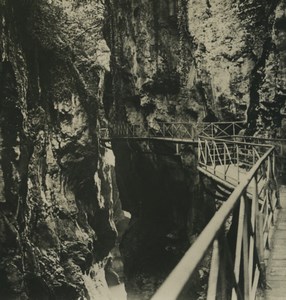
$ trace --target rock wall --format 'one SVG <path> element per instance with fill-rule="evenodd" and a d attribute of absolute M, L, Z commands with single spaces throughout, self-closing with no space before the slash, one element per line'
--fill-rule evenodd
<path fill-rule="evenodd" d="M 117 97 L 108 96 L 107 106 L 114 102 L 117 114 L 121 110 L 121 116 L 129 118 L 131 122 L 143 119 L 150 123 L 161 120 L 192 121 L 199 121 L 208 116 L 211 110 L 219 120 L 240 120 L 261 119 L 266 126 L 279 127 L 281 119 L 279 110 L 285 103 L 284 57 L 284 31 L 285 5 L 284 1 L 266 1 L 260 0 L 238 1 L 227 1 L 221 0 L 209 1 L 183 0 L 177 1 L 170 0 L 166 1 L 125 1 L 121 4 L 109 0 L 109 9 L 113 18 L 108 25 L 106 37 L 112 51 L 113 86 Z M 272 124 L 267 118 L 267 113 L 273 120 Z"/>
<path fill-rule="evenodd" d="M 124 259 L 127 290 L 130 298 L 148 299 L 195 238 L 214 211 L 214 200 L 203 191 L 202 181 L 196 169 L 196 150 L 193 146 L 181 147 L 179 156 L 171 143 L 113 142 L 112 146 L 115 156 L 98 142 L 99 128 L 117 122 L 150 125 L 155 131 L 160 121 L 197 123 L 203 120 L 244 120 L 250 134 L 262 130 L 268 130 L 269 135 L 285 137 L 285 0 L 204 0 L 126 0 L 118 1 L 83 0 L 1 0 L 0 5 L 1 20 L 0 27 L 1 40 L 0 87 L 1 104 L 0 121 L 0 258 L 0 293 L 8 299 L 74 299 L 81 297 L 109 299 L 104 273 L 105 258 L 113 246 L 116 238 L 115 222 L 122 216 L 114 175 L 114 165 L 123 208 L 133 214 L 129 228 L 122 238 L 121 249 Z"/>
<path fill-rule="evenodd" d="M 257 107 L 258 115 L 258 123 L 262 125 L 264 129 L 269 129 L 272 131 L 279 137 L 285 138 L 286 134 L 285 126 L 286 116 L 285 111 L 286 91 L 285 72 L 286 68 L 285 63 L 285 40 L 286 42 L 285 31 L 286 5 L 285 1 L 277 1 L 278 4 L 275 8 L 275 13 L 272 17 L 272 22 L 273 26 L 269 28 L 269 32 L 268 39 L 269 39 L 268 48 L 266 48 L 263 64 L 259 68 L 257 72 L 260 76 L 260 83 L 258 91 L 258 99 L 259 99 Z"/>
<path fill-rule="evenodd" d="M 110 52 L 102 36 L 102 22 L 104 18 L 104 5 L 96 1 L 9 1 L 0 3 L 1 21 L 0 30 L 1 34 L 0 91 L 1 97 L 0 130 L 0 171 L 0 293 L 2 299 L 110 299 L 104 273 L 105 258 L 115 243 L 116 230 L 113 218 L 113 202 L 117 201 L 114 180 L 114 158 L 112 153 L 99 145 L 97 135 L 99 124 L 105 122 L 102 104 L 103 85 L 105 74 L 109 69 Z"/>

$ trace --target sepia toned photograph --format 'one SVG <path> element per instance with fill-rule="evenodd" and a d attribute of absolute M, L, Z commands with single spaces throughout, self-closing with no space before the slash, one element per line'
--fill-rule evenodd
<path fill-rule="evenodd" d="M 0 0 L 0 300 L 286 300 L 286 0 Z"/>

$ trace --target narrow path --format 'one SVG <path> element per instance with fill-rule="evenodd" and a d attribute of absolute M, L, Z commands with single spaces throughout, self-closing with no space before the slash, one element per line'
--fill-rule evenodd
<path fill-rule="evenodd" d="M 274 239 L 272 244 L 270 257 L 268 262 L 266 278 L 268 286 L 268 288 L 266 291 L 266 300 L 286 299 L 286 236 L 286 186 L 281 186 L 280 193 L 282 209 L 280 210 L 274 235 Z"/>

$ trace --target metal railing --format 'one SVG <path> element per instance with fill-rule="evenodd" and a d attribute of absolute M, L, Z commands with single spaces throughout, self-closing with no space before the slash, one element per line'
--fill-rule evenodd
<path fill-rule="evenodd" d="M 200 154 L 201 164 L 206 167 L 213 166 L 214 162 L 222 165 L 226 162 L 237 164 L 248 164 L 252 161 L 253 165 L 247 173 L 239 180 L 240 182 L 231 195 L 218 210 L 194 243 L 181 260 L 151 300 L 169 300 L 177 299 L 190 281 L 191 277 L 199 267 L 202 260 L 211 253 L 211 261 L 208 282 L 207 299 L 255 299 L 256 292 L 260 281 L 264 277 L 265 269 L 264 265 L 265 251 L 270 243 L 270 230 L 274 223 L 275 209 L 279 200 L 279 194 L 275 174 L 275 147 L 257 144 L 245 149 L 245 143 L 238 143 L 226 141 L 205 140 L 200 142 Z M 229 223 L 235 231 L 235 245 L 230 245 L 229 241 L 230 229 Z M 239 150 L 246 151 L 250 154 L 240 156 Z M 210 171 L 211 176 L 215 174 Z"/>

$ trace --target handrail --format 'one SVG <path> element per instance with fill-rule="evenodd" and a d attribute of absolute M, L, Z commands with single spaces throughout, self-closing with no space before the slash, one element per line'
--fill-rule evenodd
<path fill-rule="evenodd" d="M 235 189 L 229 198 L 218 210 L 194 243 L 189 249 L 159 289 L 151 299 L 154 300 L 172 300 L 177 298 L 202 260 L 211 245 L 214 241 L 218 241 L 218 236 L 223 228 L 226 221 L 238 203 L 240 202 L 240 219 L 242 216 L 243 224 L 238 229 L 241 234 L 241 241 L 238 239 L 236 249 L 240 254 L 243 250 L 244 259 L 243 258 L 245 276 L 244 277 L 244 293 L 247 297 L 244 299 L 249 299 L 251 295 L 255 295 L 255 291 L 251 290 L 252 284 L 256 285 L 258 283 L 257 272 L 261 272 L 261 266 L 257 265 L 253 273 L 252 265 L 254 262 L 253 258 L 248 262 L 248 256 L 252 249 L 254 252 L 254 245 L 257 249 L 261 245 L 256 245 L 257 240 L 255 235 L 248 235 L 248 230 L 249 224 L 245 214 L 246 212 L 245 207 L 248 206 L 246 199 L 246 191 L 252 181 L 256 182 L 256 177 L 262 164 L 269 161 L 269 157 L 274 153 L 274 147 L 271 147 L 255 164 Z M 257 199 L 257 183 L 252 201 L 251 222 L 252 230 L 255 230 L 255 219 L 258 213 L 255 207 L 258 206 Z M 236 284 L 239 284 L 239 276 L 235 273 L 236 279 L 232 293 L 235 300 L 238 296 Z M 241 251 L 242 241 L 244 245 Z M 260 254 L 262 249 L 257 250 Z M 240 265 L 241 260 L 237 261 Z M 253 283 L 252 280 L 254 274 Z"/>
<path fill-rule="evenodd" d="M 275 163 L 275 146 L 268 144 L 243 142 L 244 136 L 234 135 L 244 122 L 218 122 L 201 124 L 204 129 L 199 133 L 200 126 L 195 127 L 193 124 L 184 122 L 156 122 L 153 127 L 141 124 L 116 124 L 110 131 L 112 138 L 120 137 L 129 138 L 133 137 L 137 139 L 145 138 L 149 139 L 164 138 L 178 143 L 179 139 L 193 140 L 198 136 L 198 170 L 220 182 L 224 181 L 226 185 L 233 186 L 234 190 L 230 197 L 226 200 L 194 243 L 154 296 L 153 300 L 168 299 L 172 300 L 179 296 L 183 288 L 213 243 L 213 251 L 210 272 L 210 279 L 209 293 L 217 293 L 219 280 L 224 281 L 222 271 L 224 263 L 222 263 L 221 250 L 227 242 L 225 232 L 225 222 L 235 210 L 236 205 L 240 204 L 238 220 L 232 218 L 232 222 L 237 223 L 237 232 L 235 249 L 228 250 L 229 257 L 235 256 L 235 261 L 231 262 L 232 270 L 231 278 L 233 278 L 230 291 L 220 291 L 221 295 L 228 293 L 234 299 L 254 299 L 259 279 L 264 273 L 264 252 L 270 240 L 269 230 L 274 222 L 275 209 L 279 204 L 279 194 L 277 190 L 277 185 Z M 231 166 L 235 166 L 237 178 L 231 177 L 228 173 Z M 99 132 L 105 140 L 109 132 L 106 128 Z M 221 166 L 223 177 L 219 177 L 216 170 Z M 258 137 L 251 140 L 264 140 Z M 214 297 L 208 295 L 208 300 Z M 240 140 L 231 140 L 238 137 Z M 241 271 L 245 273 L 240 277 Z M 222 300 L 227 297 L 221 296 Z"/>
<path fill-rule="evenodd" d="M 245 174 L 267 150 L 273 146 L 269 145 L 240 142 L 230 140 L 218 139 L 206 137 L 200 137 L 198 141 L 198 168 L 200 172 L 206 173 L 201 169 L 205 169 L 208 173 L 213 175 L 212 177 L 216 179 L 219 178 L 233 185 L 237 185 L 240 181 L 240 177 L 244 176 Z"/>
<path fill-rule="evenodd" d="M 273 146 L 269 144 L 252 143 L 238 141 L 225 139 L 222 139 L 214 137 L 209 137 L 199 136 L 199 138 L 201 138 L 205 140 L 211 140 L 220 142 L 224 142 L 229 143 L 241 145 L 251 145 L 255 146 L 269 148 Z"/>
<path fill-rule="evenodd" d="M 232 136 L 238 134 L 240 130 L 242 130 L 244 126 L 244 122 L 242 121 L 239 121 L 235 122 L 212 122 L 208 123 L 204 122 L 197 125 L 197 128 L 200 135 L 207 137 L 227 137 Z"/>
<path fill-rule="evenodd" d="M 231 137 L 234 138 L 248 139 L 257 140 L 261 140 L 273 142 L 284 142 L 286 145 L 286 139 L 274 138 L 270 138 L 255 136 L 238 135 L 235 135 Z"/>
<path fill-rule="evenodd" d="M 215 122 L 201 122 L 201 124 L 245 124 L 245 121 L 217 121 Z"/>
<path fill-rule="evenodd" d="M 220 137 L 233 135 L 237 133 L 237 129 L 242 129 L 243 121 L 233 122 L 204 122 L 197 124 L 192 123 L 188 122 L 159 122 L 161 121 L 155 123 L 151 126 L 146 124 L 140 124 L 118 123 L 114 124 L 109 128 L 102 128 L 100 131 L 100 140 L 109 140 L 112 138 L 144 138 L 154 138 L 160 136 L 160 137 L 175 138 L 181 138 L 188 139 L 192 140 L 196 138 L 200 135 L 204 135 L 210 137 L 220 136 Z M 210 128 L 211 133 L 206 132 Z M 109 132 L 109 136 L 105 133 Z"/>

